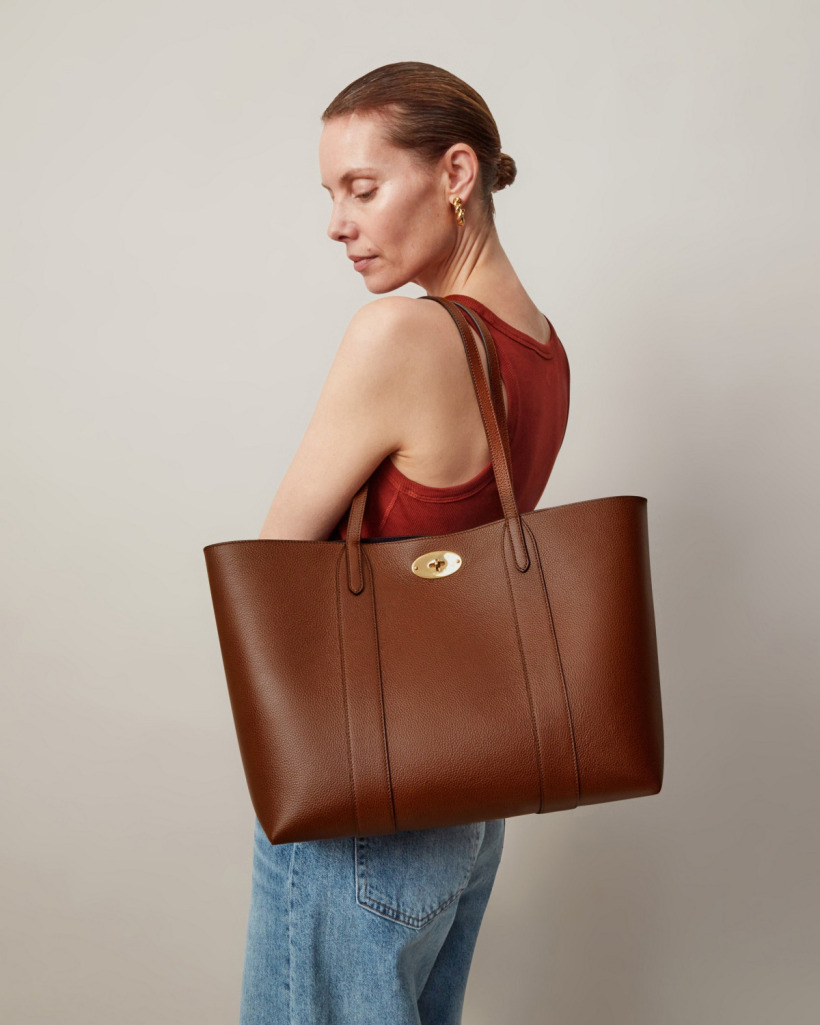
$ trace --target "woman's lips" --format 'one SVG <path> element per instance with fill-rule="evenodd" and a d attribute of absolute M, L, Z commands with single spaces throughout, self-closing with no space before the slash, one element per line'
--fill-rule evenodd
<path fill-rule="evenodd" d="M 358 271 L 362 270 L 371 264 L 377 257 L 373 255 L 373 257 L 364 258 L 359 260 L 355 260 L 353 264 L 354 270 Z"/>

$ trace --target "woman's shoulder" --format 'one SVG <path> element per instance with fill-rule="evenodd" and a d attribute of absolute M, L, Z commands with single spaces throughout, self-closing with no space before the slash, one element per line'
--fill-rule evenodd
<path fill-rule="evenodd" d="M 405 352 L 410 347 L 417 351 L 427 346 L 435 350 L 435 328 L 446 324 L 449 315 L 434 302 L 422 302 L 417 298 L 402 296 L 380 296 L 360 307 L 351 318 L 345 333 L 345 344 L 367 347 L 373 354 Z"/>
<path fill-rule="evenodd" d="M 430 314 L 438 304 L 430 302 L 420 302 L 419 298 L 392 295 L 375 298 L 358 309 L 351 320 L 351 324 L 364 324 L 371 327 L 383 326 L 388 329 L 412 323 L 422 323 L 430 319 Z"/>

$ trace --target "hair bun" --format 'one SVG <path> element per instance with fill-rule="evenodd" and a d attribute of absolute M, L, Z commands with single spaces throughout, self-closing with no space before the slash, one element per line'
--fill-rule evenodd
<path fill-rule="evenodd" d="M 517 173 L 517 169 L 514 159 L 507 154 L 501 151 L 496 163 L 497 171 L 496 181 L 492 191 L 497 191 L 513 183 Z"/>

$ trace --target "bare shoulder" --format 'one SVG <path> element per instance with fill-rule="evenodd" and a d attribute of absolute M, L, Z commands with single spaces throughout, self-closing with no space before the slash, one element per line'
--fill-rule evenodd
<path fill-rule="evenodd" d="M 373 370 L 379 367 L 392 373 L 403 368 L 417 365 L 420 352 L 426 349 L 436 351 L 437 325 L 440 333 L 442 323 L 441 314 L 446 315 L 445 311 L 436 309 L 439 304 L 405 296 L 382 296 L 367 303 L 356 311 L 345 330 L 339 350 L 339 356 L 344 360 L 348 359 L 370 363 Z"/>
<path fill-rule="evenodd" d="M 387 341 L 405 333 L 407 328 L 434 322 L 430 315 L 436 316 L 432 309 L 436 304 L 429 302 L 421 302 L 416 298 L 401 296 L 381 296 L 365 304 L 355 313 L 348 326 L 346 334 L 358 338 L 375 338 Z"/>

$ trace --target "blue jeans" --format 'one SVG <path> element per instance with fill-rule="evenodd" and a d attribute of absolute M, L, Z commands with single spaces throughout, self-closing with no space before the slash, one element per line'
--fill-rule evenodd
<path fill-rule="evenodd" d="M 460 1023 L 467 980 L 479 929 L 501 859 L 505 829 L 504 819 L 376 836 L 271 844 L 257 819 L 255 823 L 251 898 L 241 996 L 240 1025 L 456 1025 Z"/>

